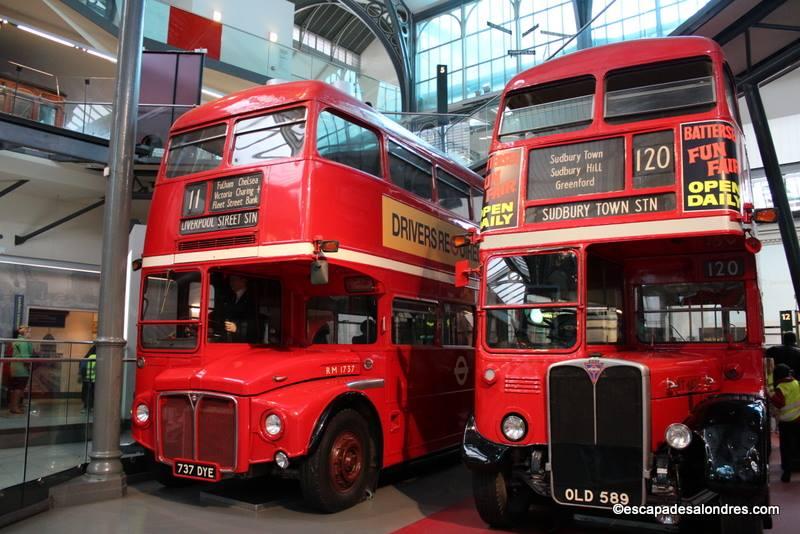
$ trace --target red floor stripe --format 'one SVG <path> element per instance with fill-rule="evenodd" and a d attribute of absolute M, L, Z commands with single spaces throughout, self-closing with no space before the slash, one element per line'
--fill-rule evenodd
<path fill-rule="evenodd" d="M 484 533 L 500 533 L 504 531 L 489 529 L 479 516 L 475 508 L 473 499 L 469 498 L 453 506 L 435 513 L 394 532 L 401 534 L 433 534 Z M 774 527 L 771 534 L 779 534 L 797 531 L 797 526 L 800 522 L 800 472 L 793 473 L 792 484 L 780 483 L 780 467 L 777 436 L 772 434 L 773 448 L 770 464 L 771 470 L 771 503 L 781 506 L 781 514 L 774 517 Z M 562 534 L 573 532 L 598 531 L 573 525 L 558 531 Z M 523 531 L 531 534 L 547 532 L 549 528 L 536 529 L 536 525 L 525 525 Z"/>
<path fill-rule="evenodd" d="M 438 512 L 396 531 L 396 534 L 429 534 L 434 533 L 438 534 L 475 533 L 491 532 L 496 533 L 503 531 L 494 530 L 490 531 L 480 518 L 475 508 L 473 499 L 469 498 L 456 505 Z"/>

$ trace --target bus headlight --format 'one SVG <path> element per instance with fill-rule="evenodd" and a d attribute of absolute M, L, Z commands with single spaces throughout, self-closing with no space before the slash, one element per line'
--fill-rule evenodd
<path fill-rule="evenodd" d="M 150 415 L 148 406 L 142 403 L 137 405 L 135 411 L 134 415 L 136 422 L 142 425 L 146 424 L 149 420 Z"/>
<path fill-rule="evenodd" d="M 281 417 L 278 414 L 272 413 L 265 417 L 264 422 L 264 431 L 266 435 L 272 438 L 276 438 L 282 434 L 283 428 L 283 422 Z"/>
<path fill-rule="evenodd" d="M 503 435 L 510 441 L 519 441 L 527 434 L 527 425 L 524 418 L 516 414 L 507 414 L 502 421 L 501 427 Z"/>
<path fill-rule="evenodd" d="M 690 429 L 685 425 L 681 423 L 672 423 L 667 429 L 665 433 L 665 439 L 668 445 L 674 449 L 681 450 L 689 446 L 692 440 L 692 434 Z"/>

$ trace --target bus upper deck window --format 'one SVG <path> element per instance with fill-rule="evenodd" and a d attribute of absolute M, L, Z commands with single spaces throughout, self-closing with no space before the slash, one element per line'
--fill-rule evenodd
<path fill-rule="evenodd" d="M 167 157 L 166 176 L 172 178 L 199 172 L 216 168 L 222 162 L 225 142 L 226 124 L 218 124 L 213 126 L 190 131 L 173 137 L 170 142 L 169 153 Z"/>
<path fill-rule="evenodd" d="M 234 165 L 242 165 L 251 164 L 296 156 L 301 152 L 305 136 L 306 118 L 306 108 L 298 107 L 285 110 L 277 111 L 239 121 L 234 128 L 235 137 L 232 161 Z"/>
<path fill-rule="evenodd" d="M 472 206 L 472 220 L 476 222 L 480 222 L 483 205 L 484 193 L 481 189 L 471 188 Z"/>
<path fill-rule="evenodd" d="M 316 138 L 317 152 L 324 158 L 357 169 L 377 177 L 381 177 L 380 149 L 377 135 L 369 129 L 362 127 L 329 112 L 324 110 L 318 117 Z"/>
<path fill-rule="evenodd" d="M 436 173 L 437 180 L 438 202 L 440 206 L 453 212 L 467 219 L 470 219 L 470 210 L 469 206 L 470 190 L 469 186 L 451 174 L 440 168 L 437 168 Z"/>
<path fill-rule="evenodd" d="M 396 143 L 389 141 L 388 146 L 391 178 L 396 185 L 421 197 L 429 200 L 433 199 L 432 190 L 432 164 L 424 158 L 408 150 Z"/>
<path fill-rule="evenodd" d="M 741 126 L 741 118 L 739 110 L 738 102 L 734 79 L 729 67 L 726 65 L 724 70 L 725 78 L 725 91 L 728 108 L 730 113 L 737 123 Z"/>
<path fill-rule="evenodd" d="M 712 64 L 708 58 L 641 66 L 609 73 L 606 80 L 605 118 L 613 122 L 625 122 L 655 118 L 702 111 L 711 109 L 715 103 L 715 91 Z"/>
<path fill-rule="evenodd" d="M 595 81 L 593 77 L 582 77 L 541 85 L 511 94 L 507 97 L 501 120 L 499 135 L 500 141 L 512 141 L 516 139 L 573 131 L 588 126 L 592 121 Z"/>

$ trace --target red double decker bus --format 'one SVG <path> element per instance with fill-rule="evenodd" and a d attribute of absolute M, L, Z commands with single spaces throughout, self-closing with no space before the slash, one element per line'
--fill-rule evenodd
<path fill-rule="evenodd" d="M 584 510 L 651 504 L 694 504 L 708 502 L 762 504 L 767 501 L 768 424 L 762 354 L 763 329 L 755 256 L 760 244 L 750 233 L 750 208 L 743 203 L 747 178 L 734 85 L 720 48 L 708 39 L 689 37 L 637 41 L 594 48 L 556 59 L 516 76 L 505 90 L 491 148 L 480 237 L 481 285 L 477 326 L 476 411 L 465 432 L 463 453 L 474 474 L 474 497 L 482 519 L 494 526 L 510 526 L 534 498 Z M 723 531 L 758 531 L 768 516 L 723 516 Z M 673 512 L 658 517 L 667 524 L 680 520 Z"/>
<path fill-rule="evenodd" d="M 132 419 L 134 438 L 153 454 L 158 479 L 170 485 L 184 478 L 215 481 L 223 477 L 280 474 L 299 478 L 306 500 L 320 510 L 335 511 L 356 503 L 375 488 L 378 469 L 457 445 L 473 401 L 473 321 L 475 288 L 455 288 L 453 264 L 478 254 L 451 247 L 451 237 L 475 226 L 482 197 L 482 180 L 369 107 L 321 82 L 299 82 L 254 88 L 228 96 L 184 114 L 172 127 L 168 149 L 158 175 L 144 246 L 137 377 Z"/>

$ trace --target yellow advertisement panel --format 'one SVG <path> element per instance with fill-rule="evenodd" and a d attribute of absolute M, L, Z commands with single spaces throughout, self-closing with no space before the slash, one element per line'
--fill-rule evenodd
<path fill-rule="evenodd" d="M 466 234 L 465 229 L 440 219 L 386 196 L 382 196 L 382 226 L 383 246 L 427 259 L 454 266 L 458 260 L 468 259 L 477 264 L 478 256 L 476 247 L 455 248 L 452 244 L 453 236 Z"/>

